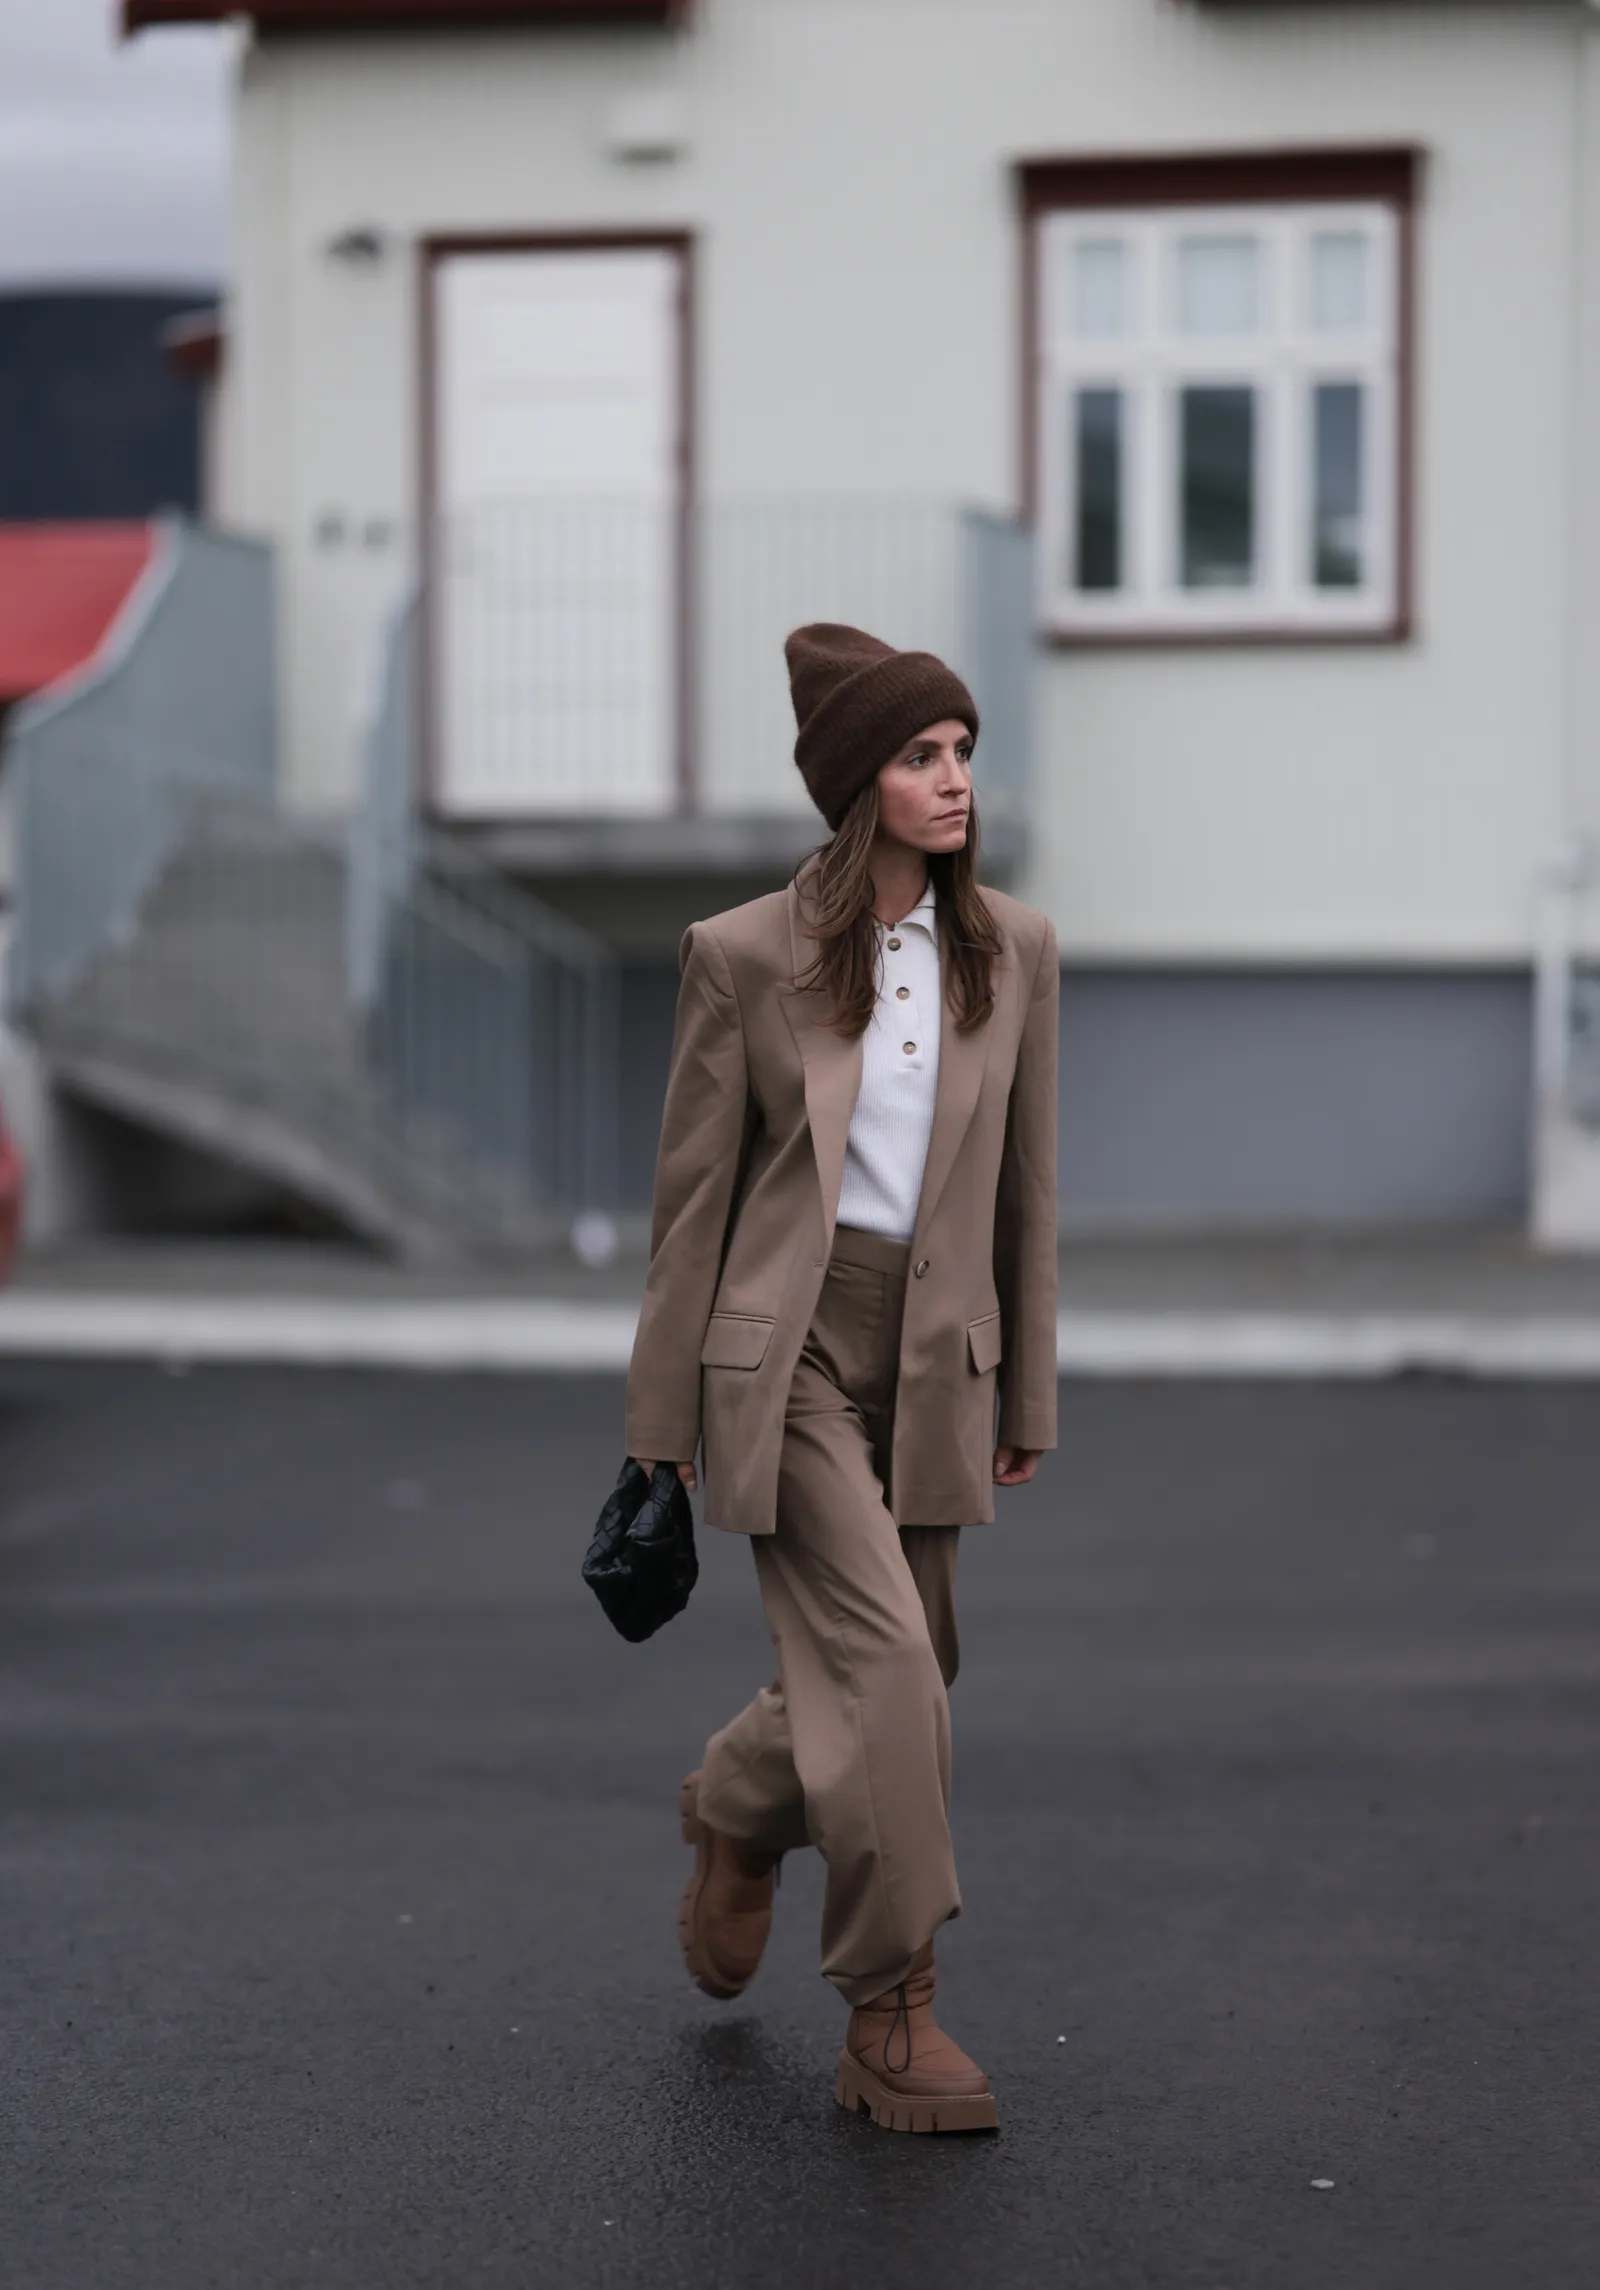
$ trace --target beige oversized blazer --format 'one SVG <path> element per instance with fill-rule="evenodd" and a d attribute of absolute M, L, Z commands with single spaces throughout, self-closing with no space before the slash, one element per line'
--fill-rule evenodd
<path fill-rule="evenodd" d="M 707 1520 L 729 1532 L 773 1532 L 786 1401 L 829 1260 L 863 1052 L 831 1027 L 824 995 L 796 984 L 816 953 L 793 885 L 690 928 L 682 945 L 683 975 L 655 1186 L 652 1259 L 628 1380 L 627 1452 L 648 1459 L 691 1460 L 703 1442 Z M 899 1524 L 965 1524 L 992 1521 L 994 1443 L 1046 1450 L 1056 1443 L 1057 1329 L 1056 1157 L 1058 953 L 1049 921 L 1006 895 L 985 890 L 1002 938 L 991 1018 L 963 1035 L 944 1003 L 935 1113 L 911 1252 L 888 1502 Z"/>

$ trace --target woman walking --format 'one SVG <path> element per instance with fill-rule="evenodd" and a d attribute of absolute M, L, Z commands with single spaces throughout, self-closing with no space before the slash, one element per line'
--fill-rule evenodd
<path fill-rule="evenodd" d="M 702 1450 L 708 1522 L 751 1537 L 779 1677 L 713 1738 L 680 1793 L 684 1836 L 696 1855 L 678 1923 L 689 1974 L 708 1995 L 738 1997 L 760 1967 L 782 1854 L 814 1843 L 827 1865 L 821 1969 L 851 2008 L 836 2095 L 887 2128 L 918 2131 L 990 2129 L 998 2120 L 986 2076 L 935 2024 L 933 1936 L 961 1907 L 949 1832 L 949 1687 L 959 1660 L 953 1593 L 960 1526 L 994 1519 L 993 1487 L 1025 1484 L 1055 1440 L 1057 949 L 1045 918 L 978 883 L 971 761 L 980 720 L 963 681 L 930 654 L 899 653 L 858 630 L 822 623 L 795 632 L 786 647 L 799 732 L 795 761 L 833 836 L 786 888 L 689 929 L 657 1173 L 651 1269 L 629 1377 L 627 1448 L 644 1466 L 675 1459 L 689 1488 Z"/>

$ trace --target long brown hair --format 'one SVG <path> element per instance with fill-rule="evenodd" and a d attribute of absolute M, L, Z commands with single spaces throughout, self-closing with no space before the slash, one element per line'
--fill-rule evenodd
<path fill-rule="evenodd" d="M 871 854 L 879 823 L 879 794 L 876 778 L 855 798 L 832 838 L 802 862 L 795 879 L 804 899 L 807 928 L 818 943 L 817 955 L 797 982 L 821 990 L 832 1004 L 832 1024 L 848 1040 L 864 1035 L 877 1003 L 879 980 Z M 976 880 L 979 828 L 975 803 L 969 813 L 967 843 L 956 853 L 929 855 L 928 866 L 945 940 L 947 996 L 960 1032 L 970 1031 L 988 1020 L 994 1005 L 993 966 L 1001 945 L 999 931 Z"/>

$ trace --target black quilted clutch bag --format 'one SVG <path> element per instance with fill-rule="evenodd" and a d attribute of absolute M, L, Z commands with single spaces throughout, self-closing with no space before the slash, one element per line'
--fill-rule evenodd
<path fill-rule="evenodd" d="M 698 1576 L 691 1506 L 674 1462 L 659 1462 L 648 1479 L 638 1462 L 629 1457 L 601 1513 L 583 1563 L 582 1574 L 616 1630 L 631 1643 L 643 1642 L 684 1609 Z"/>

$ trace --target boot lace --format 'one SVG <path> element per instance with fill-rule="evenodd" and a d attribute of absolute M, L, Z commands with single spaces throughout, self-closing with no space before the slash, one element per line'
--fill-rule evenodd
<path fill-rule="evenodd" d="M 912 2041 L 909 2018 L 909 2006 L 906 1984 L 901 1982 L 896 1991 L 896 2006 L 884 2042 L 883 2057 L 885 2070 L 892 2074 L 903 2074 L 910 2069 L 912 2053 Z M 889 2056 L 898 2030 L 903 2039 L 904 2056 L 898 2065 Z"/>

